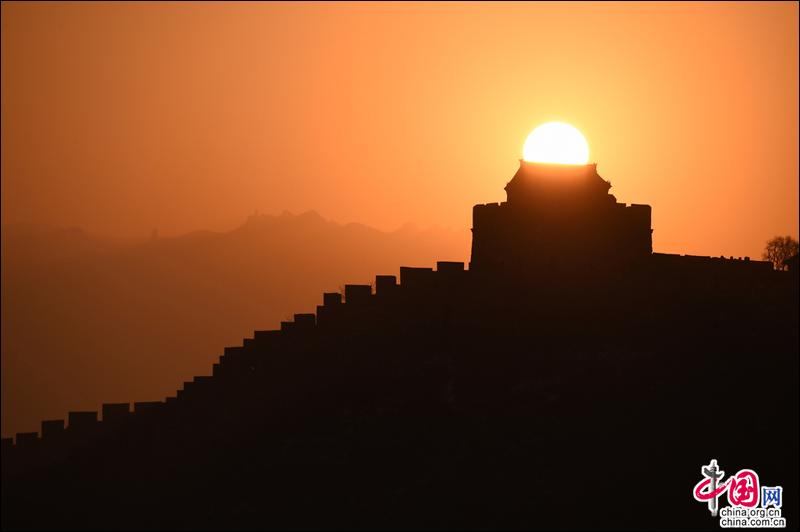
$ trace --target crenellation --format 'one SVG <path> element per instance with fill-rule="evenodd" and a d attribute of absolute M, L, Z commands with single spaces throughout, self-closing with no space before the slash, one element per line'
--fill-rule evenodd
<path fill-rule="evenodd" d="M 224 356 L 229 359 L 233 359 L 242 354 L 244 350 L 244 346 L 230 346 L 224 348 Z"/>
<path fill-rule="evenodd" d="M 37 446 L 40 441 L 39 436 L 37 432 L 22 432 L 16 434 L 16 447 L 20 449 L 31 449 Z"/>
<path fill-rule="evenodd" d="M 434 282 L 434 272 L 432 268 L 426 267 L 404 267 L 400 267 L 400 286 L 405 289 L 424 289 L 432 287 Z"/>
<path fill-rule="evenodd" d="M 323 305 L 326 307 L 333 306 L 337 306 L 342 304 L 342 294 L 337 292 L 327 292 L 323 294 Z"/>
<path fill-rule="evenodd" d="M 669 268 L 678 271 L 700 275 L 709 272 L 732 272 L 751 273 L 769 277 L 775 273 L 772 264 L 768 261 L 751 260 L 749 256 L 735 258 L 733 257 L 727 258 L 723 256 L 717 257 L 683 254 L 652 253 L 652 260 L 653 266 L 660 269 Z"/>
<path fill-rule="evenodd" d="M 102 418 L 103 423 L 108 423 L 112 422 L 116 423 L 127 419 L 130 412 L 130 403 L 104 403 L 101 408 Z"/>
<path fill-rule="evenodd" d="M 41 423 L 41 434 L 42 440 L 52 441 L 57 440 L 62 438 L 65 430 L 65 422 L 62 418 L 58 420 L 43 420 Z"/>
<path fill-rule="evenodd" d="M 156 412 L 165 404 L 163 401 L 144 401 L 140 402 L 134 402 L 134 414 L 148 414 Z M 189 383 L 184 383 L 185 385 Z"/>
<path fill-rule="evenodd" d="M 376 275 L 375 280 L 376 296 L 384 297 L 394 293 L 398 287 L 396 275 Z"/>
<path fill-rule="evenodd" d="M 262 347 L 267 346 L 273 344 L 279 340 L 281 336 L 281 330 L 255 330 L 254 333 L 254 338 L 255 342 L 258 347 Z"/>
<path fill-rule="evenodd" d="M 213 376 L 195 376 L 191 382 L 191 397 L 196 398 L 207 398 L 214 390 L 214 385 L 215 381 Z M 190 392 L 186 390 L 188 394 Z"/>
<path fill-rule="evenodd" d="M 95 429 L 98 423 L 98 416 L 96 411 L 72 411 L 68 413 L 68 430 L 73 433 L 86 433 Z"/>
<path fill-rule="evenodd" d="M 307 331 L 313 329 L 316 325 L 316 315 L 312 313 L 303 313 L 299 314 L 294 314 L 294 321 L 296 325 L 298 330 Z"/>
<path fill-rule="evenodd" d="M 459 273 L 464 271 L 464 262 L 452 261 L 437 261 L 437 272 L 452 273 Z"/>
<path fill-rule="evenodd" d="M 372 296 L 372 285 L 363 285 L 347 284 L 345 287 L 345 304 L 350 305 L 362 305 L 368 303 Z"/>

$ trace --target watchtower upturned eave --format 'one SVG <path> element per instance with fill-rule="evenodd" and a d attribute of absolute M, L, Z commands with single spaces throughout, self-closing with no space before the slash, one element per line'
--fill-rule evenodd
<path fill-rule="evenodd" d="M 593 268 L 636 260 L 652 254 L 651 210 L 649 205 L 627 205 L 616 202 L 616 198 L 608 192 L 612 184 L 597 173 L 596 164 L 578 165 L 557 165 L 534 163 L 521 160 L 520 167 L 506 186 L 507 202 L 475 205 L 473 209 L 473 234 L 471 270 L 480 270 L 548 268 L 562 269 L 576 267 L 579 263 Z"/>

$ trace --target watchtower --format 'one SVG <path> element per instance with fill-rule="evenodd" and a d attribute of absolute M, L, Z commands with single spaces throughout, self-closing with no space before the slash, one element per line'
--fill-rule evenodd
<path fill-rule="evenodd" d="M 608 192 L 612 185 L 597 173 L 596 164 L 578 165 L 544 164 L 520 160 L 520 167 L 506 187 L 507 202 L 475 205 L 473 209 L 473 237 L 470 269 L 477 271 L 531 269 L 558 270 L 591 269 L 636 261 L 652 254 L 651 209 L 649 205 L 624 205 Z"/>

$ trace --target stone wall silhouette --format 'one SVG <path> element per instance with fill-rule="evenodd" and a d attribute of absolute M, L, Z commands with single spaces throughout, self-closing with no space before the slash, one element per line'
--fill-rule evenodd
<path fill-rule="evenodd" d="M 658 514 L 657 526 L 687 528 L 718 526 L 690 496 L 700 467 L 712 457 L 729 467 L 755 467 L 765 480 L 785 487 L 784 515 L 796 515 L 798 449 L 798 281 L 796 273 L 779 272 L 758 261 L 650 253 L 650 207 L 618 205 L 590 170 L 588 181 L 595 192 L 569 207 L 610 217 L 582 236 L 558 223 L 550 224 L 551 237 L 535 236 L 537 254 L 492 239 L 507 232 L 538 231 L 512 211 L 531 199 L 512 185 L 507 205 L 476 208 L 472 266 L 440 261 L 435 268 L 401 267 L 398 275 L 377 275 L 374 285 L 345 285 L 343 293 L 325 293 L 315 313 L 297 314 L 278 330 L 256 331 L 239 346 L 227 347 L 209 375 L 196 377 L 162 402 L 103 405 L 102 412 L 70 412 L 67 420 L 43 421 L 41 431 L 2 440 L 3 526 L 73 528 L 451 528 L 652 527 L 654 506 L 671 509 Z M 626 235 L 618 240 L 606 232 L 617 227 Z"/>

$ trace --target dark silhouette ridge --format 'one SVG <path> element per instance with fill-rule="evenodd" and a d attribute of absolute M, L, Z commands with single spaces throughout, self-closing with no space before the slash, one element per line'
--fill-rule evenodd
<path fill-rule="evenodd" d="M 72 412 L 68 421 L 43 421 L 41 432 L 3 441 L 3 526 L 15 528 L 467 528 L 472 529 L 601 528 L 717 528 L 719 524 L 691 494 L 701 467 L 713 457 L 729 469 L 755 468 L 765 484 L 784 486 L 783 514 L 791 527 L 798 514 L 798 275 L 774 270 L 768 262 L 651 253 L 650 207 L 618 205 L 594 166 L 548 167 L 524 163 L 509 185 L 506 204 L 474 207 L 472 266 L 440 261 L 435 268 L 401 267 L 399 277 L 379 274 L 371 285 L 345 285 L 342 293 L 325 293 L 315 313 L 296 314 L 277 330 L 257 331 L 240 346 L 227 348 L 208 376 L 198 376 L 161 402 L 104 405 L 100 422 L 95 412 Z"/>

